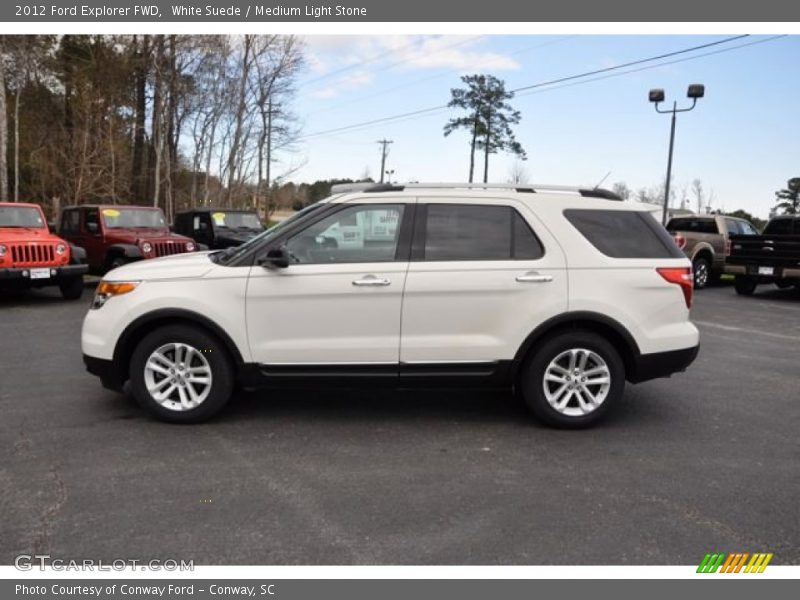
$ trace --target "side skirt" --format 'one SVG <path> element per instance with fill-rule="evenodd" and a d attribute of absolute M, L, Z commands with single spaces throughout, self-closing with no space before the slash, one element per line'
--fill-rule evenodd
<path fill-rule="evenodd" d="M 252 363 L 242 365 L 239 375 L 239 383 L 246 388 L 273 387 L 313 388 L 364 388 L 368 387 L 395 388 L 468 387 L 501 388 L 511 386 L 512 361 L 436 363 L 358 364 L 269 365 Z"/>

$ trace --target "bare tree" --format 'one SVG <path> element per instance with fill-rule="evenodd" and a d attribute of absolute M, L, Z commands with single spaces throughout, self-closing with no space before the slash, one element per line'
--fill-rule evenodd
<path fill-rule="evenodd" d="M 529 174 L 524 164 L 521 160 L 515 160 L 512 164 L 509 170 L 509 182 L 516 184 L 525 184 L 529 183 Z"/>
<path fill-rule="evenodd" d="M 8 198 L 8 164 L 7 160 L 8 136 L 5 73 L 6 69 L 5 62 L 5 36 L 0 36 L 0 201 L 6 201 Z"/>

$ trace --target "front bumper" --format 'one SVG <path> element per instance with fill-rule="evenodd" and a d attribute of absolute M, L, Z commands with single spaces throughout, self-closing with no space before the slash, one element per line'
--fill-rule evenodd
<path fill-rule="evenodd" d="M 632 372 L 628 373 L 627 379 L 634 384 L 658 378 L 667 377 L 675 373 L 685 371 L 698 355 L 699 345 L 678 350 L 639 355 L 634 358 Z"/>
<path fill-rule="evenodd" d="M 114 361 L 94 357 L 83 354 L 83 361 L 86 367 L 87 372 L 100 378 L 102 386 L 108 389 L 116 391 L 121 391 L 126 379 L 125 375 L 118 369 Z"/>
<path fill-rule="evenodd" d="M 57 267 L 16 267 L 0 268 L 0 284 L 7 283 L 14 283 L 21 284 L 26 283 L 33 286 L 41 286 L 51 284 L 56 284 L 67 279 L 80 276 L 88 272 L 88 265 L 84 264 L 71 264 Z M 31 279 L 31 269 L 43 269 L 47 268 L 50 272 L 49 277 L 38 279 Z"/>

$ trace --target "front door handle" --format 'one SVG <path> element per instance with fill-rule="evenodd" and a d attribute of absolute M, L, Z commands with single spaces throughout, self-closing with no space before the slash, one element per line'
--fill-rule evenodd
<path fill-rule="evenodd" d="M 550 275 L 543 275 L 536 272 L 530 272 L 516 277 L 516 282 L 527 283 L 538 283 L 551 282 L 554 278 Z"/>
<path fill-rule="evenodd" d="M 370 286 L 374 287 L 381 286 L 386 286 L 390 285 L 391 281 L 385 278 L 379 278 L 373 275 L 367 275 L 362 278 L 352 281 L 353 286 Z"/>

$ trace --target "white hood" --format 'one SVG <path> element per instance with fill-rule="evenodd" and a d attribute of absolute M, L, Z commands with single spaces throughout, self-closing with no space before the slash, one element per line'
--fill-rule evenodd
<path fill-rule="evenodd" d="M 151 259 L 137 261 L 112 270 L 103 277 L 105 281 L 127 281 L 166 280 L 202 277 L 215 266 L 209 257 L 210 252 L 192 252 Z"/>

